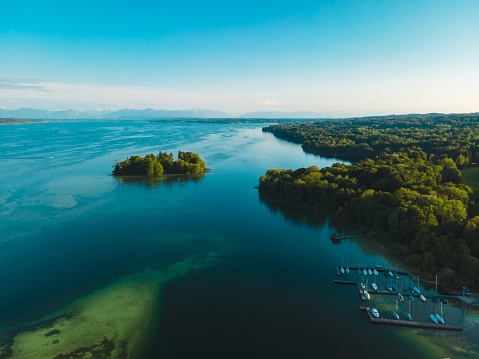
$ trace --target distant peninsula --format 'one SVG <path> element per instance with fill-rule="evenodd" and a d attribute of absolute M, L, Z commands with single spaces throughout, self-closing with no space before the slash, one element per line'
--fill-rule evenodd
<path fill-rule="evenodd" d="M 178 151 L 178 159 L 174 162 L 172 153 L 168 154 L 160 151 L 158 155 L 149 154 L 144 157 L 138 156 L 133 156 L 129 157 L 124 161 L 116 163 L 112 175 L 117 176 L 160 176 L 166 174 L 186 174 L 190 175 L 195 174 L 203 174 L 208 171 L 205 161 L 197 154 L 193 152 L 186 152 Z"/>

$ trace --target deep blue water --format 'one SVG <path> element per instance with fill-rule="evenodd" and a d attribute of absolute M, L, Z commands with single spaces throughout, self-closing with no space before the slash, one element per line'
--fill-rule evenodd
<path fill-rule="evenodd" d="M 80 296 L 107 285 L 116 279 L 147 269 L 162 269 L 190 255 L 229 249 L 220 264 L 202 269 L 169 283 L 163 291 L 159 327 L 154 331 L 147 357 L 182 358 L 350 358 L 405 358 L 423 356 L 424 352 L 412 342 L 400 337 L 398 328 L 370 324 L 365 313 L 359 310 L 360 301 L 356 290 L 349 286 L 334 286 L 335 266 L 343 261 L 355 265 L 361 263 L 388 265 L 387 259 L 366 241 L 346 241 L 336 246 L 328 239 L 330 232 L 339 230 L 325 217 L 293 209 L 273 207 L 259 199 L 255 185 L 267 169 L 331 165 L 335 161 L 305 154 L 300 146 L 282 141 L 262 132 L 259 124 L 209 124 L 129 122 L 53 122 L 49 123 L 0 126 L 1 141 L 0 146 L 0 327 L 13 326 L 59 308 Z M 125 181 L 109 176 L 115 160 L 138 154 L 156 153 L 160 150 L 176 154 L 178 150 L 198 152 L 214 171 L 195 181 L 180 177 L 161 182 Z"/>

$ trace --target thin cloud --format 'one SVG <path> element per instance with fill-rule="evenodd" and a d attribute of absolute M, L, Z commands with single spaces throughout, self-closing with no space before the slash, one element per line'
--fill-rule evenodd
<path fill-rule="evenodd" d="M 284 104 L 284 102 L 275 100 L 267 99 L 261 102 L 262 105 L 280 105 Z"/>
<path fill-rule="evenodd" d="M 0 78 L 0 98 L 8 99 L 11 104 L 5 104 L 10 107 L 15 103 L 23 102 L 26 104 L 41 101 L 48 107 L 48 103 L 56 103 L 55 107 L 62 103 L 68 108 L 73 107 L 80 109 L 88 104 L 88 108 L 93 104 L 100 107 L 121 108 L 127 107 L 132 108 L 167 108 L 182 109 L 194 107 L 201 108 L 213 106 L 226 102 L 232 102 L 232 100 L 218 97 L 181 91 L 173 89 L 154 87 L 116 86 L 68 83 L 42 80 L 28 80 Z"/>
<path fill-rule="evenodd" d="M 35 80 L 24 80 L 4 78 L 0 78 L 0 89 L 13 90 L 28 90 L 43 91 L 47 91 L 43 86 L 39 85 L 36 84 L 39 83 Z"/>

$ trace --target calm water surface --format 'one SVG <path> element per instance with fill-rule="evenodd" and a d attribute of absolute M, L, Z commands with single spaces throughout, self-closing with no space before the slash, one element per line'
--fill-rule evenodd
<path fill-rule="evenodd" d="M 442 340 L 445 334 L 370 324 L 365 313 L 358 310 L 361 304 L 356 290 L 350 286 L 334 286 L 335 266 L 342 262 L 351 264 L 388 265 L 387 257 L 367 241 L 346 241 L 334 246 L 328 238 L 330 232 L 343 229 L 334 227 L 327 218 L 291 209 L 273 207 L 261 201 L 254 186 L 267 169 L 331 165 L 333 161 L 303 153 L 300 146 L 281 141 L 261 132 L 262 125 L 178 124 L 138 122 L 51 122 L 53 123 L 0 126 L 0 163 L 0 323 L 2 327 L 14 326 L 59 308 L 81 296 L 125 276 L 149 269 L 161 269 L 191 254 L 225 252 L 220 264 L 193 272 L 187 276 L 170 282 L 162 292 L 160 320 L 145 354 L 147 358 L 393 358 L 435 357 L 432 348 Z M 126 181 L 109 176 L 115 160 L 138 154 L 156 153 L 160 150 L 176 154 L 178 150 L 198 152 L 214 171 L 199 179 L 171 178 L 167 181 L 146 182 Z M 474 347 L 477 330 L 477 315 L 473 313 L 468 331 L 447 335 L 455 340 L 454 345 Z M 418 336 L 427 341 L 427 346 L 417 342 Z M 468 352 L 463 357 L 475 357 Z"/>

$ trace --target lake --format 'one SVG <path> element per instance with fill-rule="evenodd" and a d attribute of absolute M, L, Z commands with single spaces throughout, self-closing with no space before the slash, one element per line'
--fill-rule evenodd
<path fill-rule="evenodd" d="M 368 239 L 345 240 L 340 244 L 331 243 L 328 236 L 332 231 L 347 232 L 352 230 L 332 223 L 327 217 L 292 208 L 271 205 L 261 200 L 254 186 L 268 168 L 326 167 L 337 161 L 304 153 L 299 145 L 288 143 L 260 130 L 265 124 L 216 124 L 127 121 L 55 122 L 0 126 L 0 324 L 3 333 L 0 345 L 0 358 L 53 358 L 62 353 L 75 353 L 77 358 L 92 352 L 93 357 L 119 357 L 152 358 L 381 358 L 478 358 L 479 315 L 469 308 L 464 332 L 447 332 L 371 324 L 365 312 L 359 310 L 361 302 L 357 289 L 352 286 L 333 285 L 338 264 L 397 267 L 398 262 Z M 198 153 L 213 171 L 200 178 L 177 176 L 153 180 L 123 179 L 110 176 L 114 163 L 129 156 L 160 152 L 192 151 Z M 450 305 L 444 311 L 451 319 L 459 309 Z M 399 303 L 399 312 L 407 311 L 407 305 Z M 376 304 L 385 307 L 398 305 L 392 302 Z M 351 273 L 351 278 L 356 281 L 359 275 Z"/>

